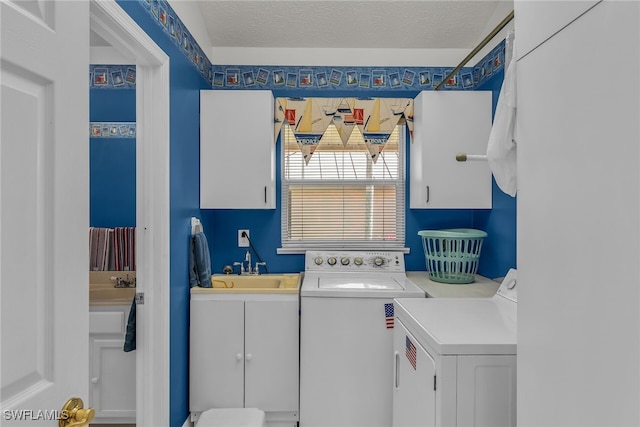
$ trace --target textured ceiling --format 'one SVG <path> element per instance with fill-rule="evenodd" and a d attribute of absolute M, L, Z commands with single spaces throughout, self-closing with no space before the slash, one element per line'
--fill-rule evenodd
<path fill-rule="evenodd" d="M 411 48 L 415 49 L 472 48 L 488 33 L 487 27 L 491 20 L 500 1 L 479 0 L 471 1 L 449 0 L 444 1 L 426 0 L 400 1 L 387 0 L 367 1 L 344 0 L 340 1 L 286 0 L 238 1 L 210 0 L 197 2 L 214 47 L 247 47 L 302 48 L 307 47 L 326 48 L 330 47 L 353 48 Z"/>

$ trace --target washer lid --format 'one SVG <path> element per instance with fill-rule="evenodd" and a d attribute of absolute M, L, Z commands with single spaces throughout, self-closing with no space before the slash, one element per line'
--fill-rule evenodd
<path fill-rule="evenodd" d="M 375 273 L 370 274 L 356 273 L 346 273 L 316 274 L 312 272 L 306 272 L 300 290 L 301 297 L 367 298 L 396 298 L 400 297 L 407 298 L 425 298 L 425 291 L 408 279 L 404 273 L 391 274 Z"/>
<path fill-rule="evenodd" d="M 323 289 L 350 289 L 355 290 L 359 289 L 366 290 L 403 290 L 404 288 L 399 282 L 392 278 L 387 277 L 381 278 L 375 278 L 370 276 L 340 277 L 329 277 L 323 276 L 318 279 L 318 288 Z"/>

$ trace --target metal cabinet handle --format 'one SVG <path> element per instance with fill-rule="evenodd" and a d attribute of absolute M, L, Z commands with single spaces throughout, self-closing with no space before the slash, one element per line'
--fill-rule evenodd
<path fill-rule="evenodd" d="M 398 351 L 395 351 L 395 388 L 398 389 L 399 387 L 399 355 Z"/>
<path fill-rule="evenodd" d="M 252 359 L 252 355 L 251 353 L 247 353 L 246 358 L 247 361 L 250 361 Z"/>
<path fill-rule="evenodd" d="M 265 186 L 264 189 L 264 202 L 266 205 L 267 201 L 267 186 Z"/>
<path fill-rule="evenodd" d="M 239 361 L 240 361 L 244 358 L 243 357 L 242 353 L 237 353 L 236 355 L 236 359 Z"/>
<path fill-rule="evenodd" d="M 91 380 L 91 381 L 93 384 L 97 384 L 99 380 L 99 378 L 97 377 L 93 377 Z"/>
<path fill-rule="evenodd" d="M 429 203 L 430 195 L 430 188 L 427 184 L 426 189 L 426 193 L 427 191 L 426 198 L 426 203 Z"/>

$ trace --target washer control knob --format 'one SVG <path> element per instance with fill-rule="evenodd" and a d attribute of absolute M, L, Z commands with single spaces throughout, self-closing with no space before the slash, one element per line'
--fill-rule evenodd
<path fill-rule="evenodd" d="M 379 267 L 380 265 L 381 267 L 384 263 L 384 259 L 380 257 L 376 257 L 374 260 L 374 264 Z"/>
<path fill-rule="evenodd" d="M 346 266 L 347 265 L 350 263 L 350 259 L 348 257 L 345 257 L 341 258 L 341 264 Z"/>
<path fill-rule="evenodd" d="M 315 264 L 317 265 L 321 265 L 323 262 L 323 258 L 321 256 L 317 256 L 314 260 Z"/>
<path fill-rule="evenodd" d="M 327 261 L 329 265 L 333 265 L 332 266 L 336 264 L 337 263 L 337 259 L 334 257 L 329 257 Z"/>
<path fill-rule="evenodd" d="M 358 257 L 354 258 L 354 264 L 358 266 L 362 265 L 363 263 L 363 259 L 361 257 Z"/>

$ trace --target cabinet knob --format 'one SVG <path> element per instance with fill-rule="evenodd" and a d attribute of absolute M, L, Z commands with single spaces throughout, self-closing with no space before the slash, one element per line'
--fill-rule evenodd
<path fill-rule="evenodd" d="M 236 359 L 239 361 L 241 361 L 243 357 L 241 353 L 237 353 L 236 355 Z"/>
<path fill-rule="evenodd" d="M 93 377 L 91 380 L 92 383 L 94 384 L 98 383 L 99 378 L 97 377 Z"/>
<path fill-rule="evenodd" d="M 247 353 L 246 358 L 247 361 L 250 361 L 252 359 L 252 355 L 251 353 Z"/>

